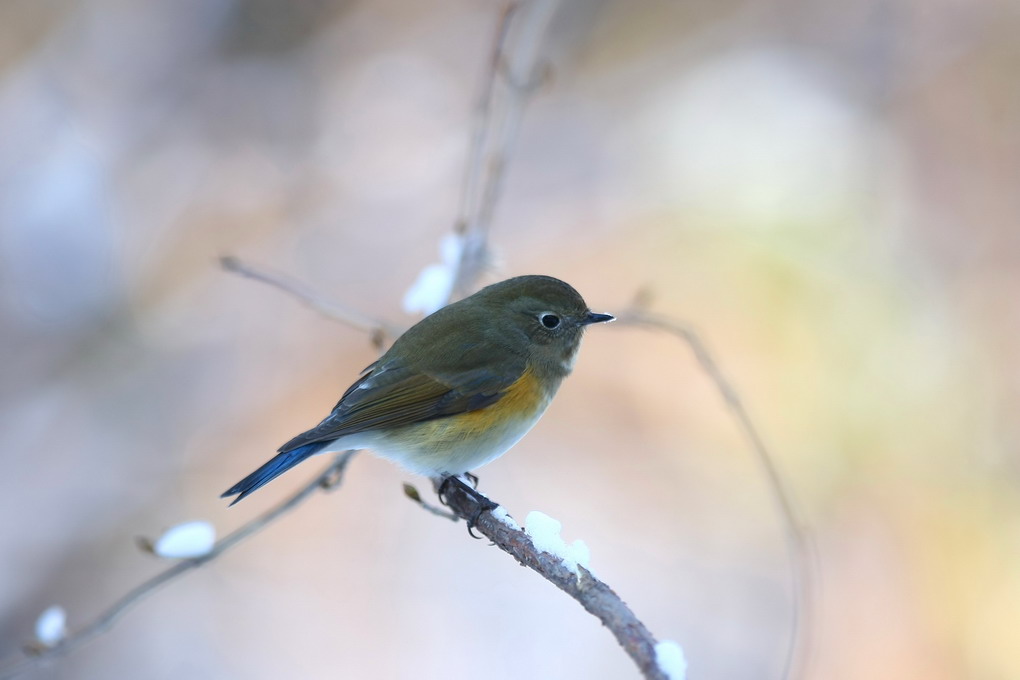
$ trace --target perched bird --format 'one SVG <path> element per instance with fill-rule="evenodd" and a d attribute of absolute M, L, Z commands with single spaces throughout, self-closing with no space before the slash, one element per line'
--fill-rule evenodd
<path fill-rule="evenodd" d="M 529 275 L 512 278 L 489 286 L 422 319 L 399 337 L 381 358 L 367 368 L 320 424 L 285 443 L 276 456 L 225 492 L 222 497 L 236 496 L 232 505 L 307 458 L 317 453 L 367 448 L 413 472 L 440 480 L 476 469 L 505 453 L 534 426 L 573 366 L 585 326 L 614 320 L 614 316 L 591 312 L 580 295 L 569 284 L 548 276 Z"/>

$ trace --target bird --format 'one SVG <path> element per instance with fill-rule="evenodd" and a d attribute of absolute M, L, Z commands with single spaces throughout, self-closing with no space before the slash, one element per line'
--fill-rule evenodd
<path fill-rule="evenodd" d="M 576 289 L 552 276 L 524 275 L 494 283 L 423 318 L 397 338 L 380 359 L 369 365 L 319 424 L 286 442 L 274 457 L 223 493 L 222 498 L 234 497 L 231 506 L 315 454 L 365 448 L 413 472 L 439 481 L 457 478 L 498 458 L 513 446 L 539 421 L 564 379 L 572 371 L 584 331 L 589 325 L 613 321 L 613 315 L 592 312 Z"/>

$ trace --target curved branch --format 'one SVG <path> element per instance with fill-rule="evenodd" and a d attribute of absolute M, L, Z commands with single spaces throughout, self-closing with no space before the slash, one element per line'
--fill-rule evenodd
<path fill-rule="evenodd" d="M 617 316 L 617 322 L 646 327 L 666 332 L 680 338 L 689 345 L 698 363 L 714 384 L 748 442 L 766 476 L 769 489 L 779 510 L 786 536 L 786 545 L 791 567 L 792 593 L 791 636 L 787 649 L 783 678 L 806 677 L 809 665 L 811 624 L 814 608 L 815 580 L 815 551 L 810 536 L 793 503 L 792 497 L 770 453 L 736 390 L 723 374 L 705 344 L 691 327 L 683 322 L 646 312 L 644 295 L 639 295 L 632 307 Z"/>
<path fill-rule="evenodd" d="M 345 451 L 337 455 L 328 467 L 310 482 L 280 504 L 242 526 L 216 543 L 210 552 L 199 557 L 182 560 L 134 588 L 120 598 L 93 620 L 55 645 L 47 647 L 35 645 L 25 649 L 26 657 L 0 671 L 0 680 L 9 680 L 29 670 L 45 660 L 59 658 L 76 650 L 88 642 L 112 628 L 128 610 L 163 586 L 217 558 L 300 504 L 317 491 L 334 489 L 341 484 L 347 464 L 357 451 Z"/>

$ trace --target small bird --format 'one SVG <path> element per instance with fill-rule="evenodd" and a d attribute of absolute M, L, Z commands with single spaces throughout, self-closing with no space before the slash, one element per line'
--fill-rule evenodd
<path fill-rule="evenodd" d="M 236 496 L 232 505 L 314 454 L 365 448 L 412 471 L 441 481 L 474 470 L 504 454 L 532 428 L 544 412 L 564 378 L 571 372 L 585 326 L 615 320 L 610 314 L 592 313 L 576 290 L 563 281 L 548 276 L 531 275 L 512 278 L 487 287 L 424 318 L 399 337 L 382 357 L 365 369 L 322 422 L 284 444 L 276 456 L 222 494 L 222 498 Z"/>

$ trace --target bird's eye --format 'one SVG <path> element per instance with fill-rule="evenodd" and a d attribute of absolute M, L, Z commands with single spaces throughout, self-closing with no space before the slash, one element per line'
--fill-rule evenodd
<path fill-rule="evenodd" d="M 560 317 L 554 314 L 548 313 L 544 313 L 540 315 L 539 319 L 543 326 L 550 329 L 554 329 L 560 325 L 561 321 Z"/>

